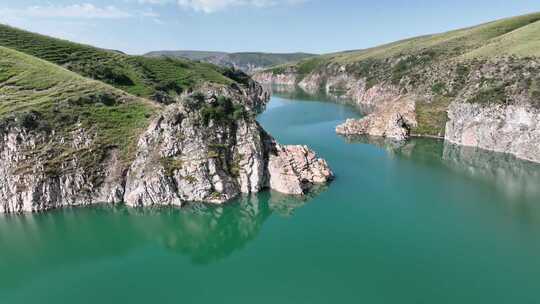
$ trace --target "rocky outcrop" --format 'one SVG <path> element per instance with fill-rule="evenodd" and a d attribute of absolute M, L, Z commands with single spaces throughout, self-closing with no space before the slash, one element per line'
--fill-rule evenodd
<path fill-rule="evenodd" d="M 308 147 L 281 146 L 251 118 L 220 123 L 212 122 L 205 128 L 198 127 L 201 122 L 199 112 L 184 105 L 174 105 L 152 123 L 148 130 L 139 140 L 137 157 L 131 166 L 127 175 L 125 202 L 131 206 L 166 205 L 181 205 L 186 202 L 200 202 L 223 203 L 242 193 L 255 193 L 268 188 L 284 193 L 301 195 L 307 192 L 313 185 L 328 182 L 333 175 L 325 161 L 318 158 Z"/>
<path fill-rule="evenodd" d="M 305 147 L 279 145 L 255 120 L 255 113 L 263 109 L 269 96 L 255 84 L 248 92 L 238 88 L 225 89 L 213 87 L 202 88 L 197 100 L 188 96 L 181 102 L 163 107 L 142 134 L 133 149 L 132 158 L 126 158 L 118 147 L 103 147 L 96 145 L 95 137 L 98 130 L 91 130 L 80 127 L 67 134 L 57 134 L 53 131 L 38 128 L 28 129 L 15 124 L 0 126 L 0 213 L 11 213 L 41 211 L 54 208 L 102 203 L 123 203 L 135 207 L 164 205 L 181 206 L 188 202 L 198 202 L 223 203 L 243 193 L 255 193 L 269 188 L 288 194 L 305 194 L 313 185 L 330 181 L 333 175 L 325 161 L 316 157 L 314 152 Z M 236 113 L 221 113 L 222 107 L 213 105 L 226 96 L 235 99 L 230 108 Z"/>
<path fill-rule="evenodd" d="M 306 146 L 283 146 L 275 144 L 273 147 L 273 153 L 271 153 L 268 166 L 270 181 L 270 188 L 282 193 L 286 193 L 300 195 L 304 194 L 308 190 L 315 184 L 324 184 L 334 176 L 328 165 L 323 159 L 317 158 L 313 151 Z"/>
<path fill-rule="evenodd" d="M 448 110 L 448 115 L 449 119 L 446 129 L 446 140 L 452 143 L 512 154 L 520 158 L 536 162 L 540 162 L 540 110 L 536 109 L 529 105 L 486 105 L 463 103 L 452 103 Z"/>
<path fill-rule="evenodd" d="M 336 127 L 336 133 L 347 136 L 362 135 L 366 135 L 383 137 L 398 140 L 404 140 L 408 138 L 411 129 L 417 126 L 415 111 L 415 101 L 405 97 L 394 100 L 388 101 L 377 106 L 376 110 L 372 113 L 360 119 L 349 119 L 343 124 Z"/>

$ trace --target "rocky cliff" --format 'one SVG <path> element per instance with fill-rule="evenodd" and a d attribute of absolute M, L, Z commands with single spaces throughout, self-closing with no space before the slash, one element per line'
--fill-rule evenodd
<path fill-rule="evenodd" d="M 92 130 L 78 129 L 67 135 L 61 136 L 44 131 L 32 130 L 22 127 L 3 127 L 0 142 L 0 212 L 40 211 L 65 206 L 86 205 L 96 203 L 125 203 L 131 206 L 173 205 L 180 206 L 187 202 L 200 202 L 223 203 L 242 193 L 255 193 L 268 188 L 289 194 L 303 195 L 315 184 L 328 182 L 332 177 L 332 173 L 324 160 L 320 159 L 307 147 L 281 146 L 262 129 L 251 114 L 234 120 L 206 119 L 197 102 L 169 105 L 153 120 L 138 141 L 134 160 L 130 163 L 121 162 L 118 149 L 113 147 L 100 151 L 92 151 L 96 144 Z M 47 156 L 58 145 L 68 145 L 74 156 L 53 165 Z M 98 159 L 86 160 L 94 152 Z M 209 103 L 216 102 L 210 98 Z"/>
<path fill-rule="evenodd" d="M 181 206 L 188 202 L 223 203 L 243 193 L 254 193 L 270 188 L 286 194 L 303 195 L 316 184 L 329 182 L 333 175 L 326 162 L 318 157 L 308 147 L 279 145 L 256 121 L 255 116 L 265 108 L 270 95 L 258 84 L 249 80 L 228 85 L 205 83 L 192 92 L 176 96 L 173 103 L 165 105 L 135 97 L 97 81 L 87 79 L 49 63 L 0 47 L 0 68 L 6 67 L 10 73 L 0 85 L 0 91 L 6 111 L 0 118 L 0 213 L 11 213 L 41 211 L 54 208 L 102 203 L 124 203 L 132 207 L 153 206 Z M 17 108 L 10 105 L 31 105 L 30 110 Z M 38 90 L 32 89 L 38 82 L 46 88 Z"/>
<path fill-rule="evenodd" d="M 538 146 L 538 108 L 540 104 L 540 44 L 530 39 L 532 33 L 540 34 L 540 13 L 505 19 L 466 29 L 414 38 L 364 50 L 331 54 L 305 60 L 295 64 L 279 66 L 256 74 L 255 79 L 268 85 L 280 85 L 303 90 L 310 93 L 323 92 L 335 99 L 348 100 L 366 114 L 360 120 L 349 120 L 335 129 L 338 133 L 346 135 L 371 135 L 403 140 L 411 136 L 421 136 L 443 138 L 454 143 L 512 154 L 518 157 L 536 162 L 540 161 Z"/>

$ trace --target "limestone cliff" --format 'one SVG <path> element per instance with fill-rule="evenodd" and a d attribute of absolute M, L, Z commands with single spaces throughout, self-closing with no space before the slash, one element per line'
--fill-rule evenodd
<path fill-rule="evenodd" d="M 43 118 L 37 113 L 5 119 L 0 126 L 0 213 L 11 213 L 41 211 L 54 208 L 102 203 L 125 203 L 132 207 L 167 205 L 181 206 L 188 202 L 223 203 L 243 193 L 254 193 L 270 188 L 286 194 L 304 195 L 313 185 L 327 182 L 334 176 L 325 161 L 316 157 L 314 152 L 305 147 L 279 145 L 255 120 L 255 115 L 264 109 L 270 95 L 258 84 L 251 82 L 247 87 L 233 86 L 228 87 L 207 85 L 169 105 L 152 105 L 154 113 L 141 131 L 129 152 L 114 143 L 102 145 L 102 130 L 91 125 L 81 124 L 71 125 L 61 132 L 42 126 Z M 109 132 L 115 132 L 120 126 L 111 125 Z"/>
<path fill-rule="evenodd" d="M 476 147 L 512 154 L 519 158 L 540 163 L 540 110 L 527 105 L 484 105 L 461 103 L 452 103 L 448 110 L 449 122 L 447 123 L 445 140 L 460 145 Z"/>

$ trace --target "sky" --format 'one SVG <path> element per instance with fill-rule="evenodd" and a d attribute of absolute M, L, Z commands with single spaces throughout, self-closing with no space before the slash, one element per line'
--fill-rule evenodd
<path fill-rule="evenodd" d="M 132 54 L 141 54 L 156 50 L 203 50 L 232 52 L 245 51 L 326 53 L 345 50 L 360 49 L 419 35 L 441 32 L 517 15 L 540 11 L 540 0 L 464 0 L 442 1 L 412 0 L 176 0 L 0 0 L 0 22 L 35 32 L 105 48 L 119 50 Z"/>

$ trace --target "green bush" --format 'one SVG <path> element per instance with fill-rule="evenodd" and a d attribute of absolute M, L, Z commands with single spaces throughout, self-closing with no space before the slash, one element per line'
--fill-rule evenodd
<path fill-rule="evenodd" d="M 441 82 L 436 82 L 438 83 L 433 84 L 431 88 L 432 92 L 436 95 L 442 95 L 444 94 L 446 89 L 446 85 L 445 84 Z"/>
<path fill-rule="evenodd" d="M 478 103 L 483 104 L 481 103 L 498 104 L 505 104 L 507 101 L 507 97 L 504 86 L 493 86 L 495 87 L 490 87 L 482 89 L 473 97 L 468 100 L 468 102 L 473 103 Z"/>
<path fill-rule="evenodd" d="M 201 113 L 204 124 L 207 125 L 212 121 L 221 122 L 231 122 L 245 117 L 247 113 L 244 107 L 233 103 L 230 98 L 220 96 L 215 103 L 202 105 Z"/>

